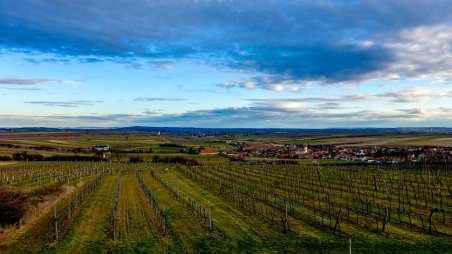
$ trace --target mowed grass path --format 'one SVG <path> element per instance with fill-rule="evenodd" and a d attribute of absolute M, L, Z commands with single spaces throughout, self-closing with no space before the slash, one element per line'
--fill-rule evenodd
<path fill-rule="evenodd" d="M 229 253 L 231 252 L 224 248 L 225 243 L 221 235 L 216 232 L 212 233 L 205 227 L 201 226 L 200 222 L 183 206 L 183 204 L 173 197 L 161 184 L 151 177 L 148 171 L 144 171 L 142 175 L 144 181 L 148 188 L 150 189 L 159 205 L 165 211 L 169 225 L 167 236 L 171 242 L 170 248 L 168 250 L 169 253 Z"/>
<path fill-rule="evenodd" d="M 171 167 L 168 172 L 160 175 L 178 189 L 196 199 L 203 207 L 207 207 L 209 201 L 211 205 L 213 222 L 215 230 L 219 231 L 223 237 L 223 248 L 229 253 L 233 252 L 248 253 L 266 253 L 270 252 L 287 253 L 300 253 L 300 251 L 317 252 L 332 252 L 340 250 L 346 250 L 347 246 L 346 241 L 334 236 L 297 221 L 293 226 L 293 231 L 289 233 L 283 233 L 277 229 L 273 228 L 258 218 L 247 213 L 234 204 L 231 203 L 220 196 L 204 188 L 186 177 L 175 169 Z M 155 181 L 150 174 L 147 172 L 142 175 Z M 293 219 L 288 219 L 294 223 Z"/>
<path fill-rule="evenodd" d="M 155 223 L 155 218 L 152 212 L 149 204 L 139 186 L 135 173 L 130 173 L 122 176 L 121 178 L 117 218 L 117 239 L 114 245 L 114 250 L 121 253 L 166 253 L 169 246 L 168 240 L 164 238 L 158 229 Z"/>
<path fill-rule="evenodd" d="M 129 173 L 121 176 L 120 188 L 117 215 L 117 223 L 116 240 L 111 239 L 109 232 L 113 198 L 118 177 L 116 174 L 112 175 L 106 177 L 82 208 L 80 213 L 74 221 L 72 228 L 63 241 L 58 244 L 56 249 L 49 251 L 59 253 L 167 253 L 170 248 L 170 241 L 162 236 L 154 222 L 154 218 L 150 207 L 139 186 L 136 177 L 135 173 Z"/>
<path fill-rule="evenodd" d="M 108 234 L 110 214 L 113 202 L 114 189 L 117 181 L 117 175 L 109 175 L 104 178 L 102 182 L 89 198 L 82 208 L 71 227 L 71 229 L 62 242 L 57 245 L 56 252 L 59 253 L 99 253 L 106 252 L 106 247 L 108 244 Z"/>

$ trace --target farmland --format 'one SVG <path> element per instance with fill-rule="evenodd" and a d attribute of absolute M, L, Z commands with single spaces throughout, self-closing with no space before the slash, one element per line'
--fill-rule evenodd
<path fill-rule="evenodd" d="M 83 165 L 94 168 L 90 173 L 87 169 L 76 177 L 70 175 L 63 177 L 53 172 L 38 185 L 18 179 L 31 177 L 18 174 L 15 181 L 8 183 L 8 187 L 28 190 L 44 188 L 50 184 L 73 186 L 77 191 L 69 192 L 56 203 L 57 217 L 67 213 L 68 204 L 72 204 L 70 214 L 63 218 L 59 218 L 58 241 L 55 232 L 53 208 L 30 225 L 25 224 L 3 230 L 2 237 L 6 234 L 17 235 L 1 247 L 4 253 L 46 251 L 60 253 L 93 253 L 114 251 L 139 252 L 224 252 L 285 251 L 289 252 L 323 250 L 327 252 L 342 252 L 347 249 L 349 239 L 353 239 L 353 248 L 358 251 L 367 251 L 370 245 L 376 252 L 385 251 L 402 252 L 451 251 L 452 205 L 452 173 L 449 165 L 400 167 L 390 166 L 377 168 L 357 166 L 281 165 L 250 165 L 241 163 L 219 164 L 214 163 L 201 166 L 189 166 L 145 163 L 139 164 L 112 163 L 103 165 Z M 162 230 L 162 224 L 139 183 L 140 179 L 152 194 L 155 202 L 163 212 L 166 230 Z M 119 186 L 115 232 L 111 234 L 112 222 L 111 217 L 115 191 L 119 180 Z M 33 168 L 52 167 L 34 162 Z M 85 197 L 78 198 L 77 193 L 87 193 Z M 27 170 L 28 165 L 21 164 L 22 170 Z M 65 164 L 62 169 L 70 168 L 72 164 Z M 36 237 L 34 231 L 40 232 L 40 237 Z M 8 170 L 4 165 L 2 173 Z"/>
<path fill-rule="evenodd" d="M 218 148 L 218 143 L 201 142 L 181 137 L 165 137 L 145 135 L 128 136 L 129 144 L 122 135 L 71 136 L 65 136 L 30 138 L 23 141 L 3 140 L 4 144 L 15 142 L 28 147 L 33 141 L 42 146 L 68 146 L 63 149 L 99 144 L 109 144 L 125 151 L 120 159 L 114 158 L 98 161 L 8 161 L 0 164 L 1 204 L 0 253 L 238 253 L 348 253 L 351 244 L 353 253 L 452 253 L 452 169 L 450 164 L 374 164 L 342 163 L 332 160 L 317 161 L 305 160 L 281 161 L 270 158 L 262 159 L 254 158 L 243 161 L 230 161 L 222 156 L 179 153 L 171 148 L 203 147 Z M 154 153 L 137 153 L 145 159 L 130 164 L 128 151 L 152 147 Z M 171 144 L 158 152 L 159 144 Z M 159 156 L 159 162 L 153 162 L 153 156 Z"/>

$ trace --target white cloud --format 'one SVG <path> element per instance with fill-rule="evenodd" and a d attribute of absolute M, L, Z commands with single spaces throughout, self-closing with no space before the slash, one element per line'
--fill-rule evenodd
<path fill-rule="evenodd" d="M 152 109 L 147 109 L 143 111 L 143 114 L 148 115 L 156 115 L 160 114 L 159 111 L 160 110 Z"/>
<path fill-rule="evenodd" d="M 91 106 L 98 103 L 102 103 L 104 101 L 99 101 L 81 100 L 71 100 L 67 101 L 26 101 L 23 103 L 39 105 L 43 106 L 62 107 L 74 107 Z"/>
<path fill-rule="evenodd" d="M 392 76 L 406 77 L 412 79 L 418 79 L 445 78 L 452 81 L 452 27 L 447 25 L 437 25 L 433 26 L 421 26 L 402 30 L 397 37 L 384 43 L 385 47 L 391 49 L 394 53 L 394 62 L 385 70 L 379 74 L 387 73 L 383 77 L 389 78 Z"/>
<path fill-rule="evenodd" d="M 249 101 L 258 102 L 267 102 L 271 101 L 276 102 L 312 102 L 316 103 L 339 102 L 375 101 L 387 101 L 395 103 L 417 103 L 430 101 L 440 99 L 452 99 L 452 88 L 440 89 L 433 85 L 427 86 L 417 86 L 404 88 L 389 92 L 376 94 L 377 93 L 364 93 L 345 95 L 334 97 L 316 97 L 294 98 L 266 99 L 249 99 Z"/>
<path fill-rule="evenodd" d="M 237 81 L 240 85 L 238 87 L 249 89 L 250 86 L 245 86 L 245 82 L 252 82 L 252 88 L 259 88 L 274 91 L 281 91 L 286 90 L 294 92 L 299 92 L 301 88 L 306 86 L 311 83 L 330 85 L 347 85 L 355 86 L 369 81 L 382 80 L 392 81 L 409 80 L 426 80 L 430 81 L 435 80 L 442 83 L 452 82 L 452 26 L 444 24 L 439 25 L 419 26 L 402 29 L 391 36 L 381 37 L 377 40 L 366 40 L 345 42 L 342 44 L 357 46 L 358 48 L 369 49 L 381 48 L 381 50 L 389 54 L 389 60 L 374 70 L 370 70 L 359 75 L 352 75 L 348 77 L 343 77 L 341 81 L 328 77 L 312 77 L 298 70 L 295 64 L 289 66 L 297 70 L 297 75 L 293 75 L 279 74 L 285 69 L 278 69 L 279 72 L 271 74 L 263 72 L 253 72 L 256 76 L 248 81 L 243 80 Z M 325 69 L 329 65 L 325 63 Z M 282 62 L 285 56 L 282 56 Z"/>
<path fill-rule="evenodd" d="M 0 85 L 11 85 L 24 86 L 28 86 L 44 84 L 63 84 L 67 85 L 76 84 L 81 84 L 85 82 L 81 80 L 63 80 L 51 79 L 35 78 L 13 77 L 0 77 Z"/>
<path fill-rule="evenodd" d="M 177 114 L 138 114 L 72 115 L 46 115 L 40 116 L 18 115 L 0 115 L 0 120 L 2 127 L 23 126 L 42 126 L 63 127 L 86 126 L 127 126 L 136 125 L 214 127 L 276 127 L 309 128 L 344 127 L 389 127 L 414 126 L 423 127 L 427 126 L 450 127 L 452 122 L 452 108 L 448 107 L 426 108 L 413 108 L 390 111 L 378 110 L 352 110 L 341 112 L 332 112 L 327 110 L 303 107 L 303 105 L 294 103 L 282 104 L 270 102 L 257 104 L 249 107 L 241 107 L 191 111 Z"/>
<path fill-rule="evenodd" d="M 245 89 L 251 90 L 255 88 L 256 88 L 256 84 L 254 82 L 250 81 L 246 81 L 238 83 L 240 84 L 240 87 L 247 88 Z"/>

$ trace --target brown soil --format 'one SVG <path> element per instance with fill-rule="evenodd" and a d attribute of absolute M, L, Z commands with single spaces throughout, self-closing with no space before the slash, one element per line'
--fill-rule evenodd
<path fill-rule="evenodd" d="M 34 190 L 29 193 L 20 193 L 27 197 L 17 206 L 23 209 L 21 217 L 19 221 L 11 225 L 0 227 L 0 246 L 4 246 L 8 245 L 17 239 L 41 218 L 45 214 L 49 212 L 59 201 L 68 196 L 76 190 L 76 187 L 72 186 L 66 186 L 58 188 L 47 188 Z M 82 182 L 76 186 L 82 185 Z"/>

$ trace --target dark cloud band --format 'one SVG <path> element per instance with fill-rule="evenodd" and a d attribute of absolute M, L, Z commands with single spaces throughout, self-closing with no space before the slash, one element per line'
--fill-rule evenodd
<path fill-rule="evenodd" d="M 397 38 L 402 31 L 422 26 L 451 25 L 452 5 L 447 1 L 406 0 L 394 1 L 280 1 L 264 0 L 259 2 L 242 0 L 212 1 L 141 0 L 131 1 L 76 1 L 64 0 L 51 3 L 37 0 L 15 1 L 0 0 L 0 44 L 2 48 L 27 51 L 34 51 L 76 57 L 85 62 L 107 60 L 120 62 L 124 59 L 142 58 L 161 59 L 200 58 L 223 67 L 262 74 L 270 78 L 272 83 L 312 81 L 331 83 L 366 80 L 382 74 L 399 60 L 398 48 L 388 46 L 387 42 L 392 38 Z M 397 75 L 415 75 L 404 69 L 394 69 Z M 256 81 L 258 87 L 269 87 L 258 77 Z M 424 67 L 416 69 L 417 73 L 432 73 Z M 408 65 L 418 60 L 404 56 Z"/>

